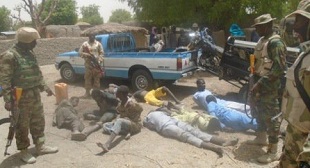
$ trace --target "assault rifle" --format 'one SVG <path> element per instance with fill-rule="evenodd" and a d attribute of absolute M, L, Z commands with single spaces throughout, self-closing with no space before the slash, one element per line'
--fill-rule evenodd
<path fill-rule="evenodd" d="M 255 95 L 251 95 L 251 90 L 253 87 L 255 83 L 254 75 L 255 67 L 254 69 L 255 60 L 255 56 L 256 55 L 252 54 L 250 56 L 250 73 L 248 83 L 248 87 L 247 102 L 249 102 L 251 111 L 251 114 L 252 118 L 256 118 L 257 117 L 257 113 L 255 105 L 256 104 L 255 101 L 256 101 L 254 97 L 255 97 Z"/>
<path fill-rule="evenodd" d="M 92 67 L 93 67 L 100 71 L 100 73 L 103 77 L 104 73 L 103 68 L 101 66 L 95 56 L 96 55 L 91 54 L 91 53 L 88 47 L 87 46 L 83 46 L 83 52 L 87 53 L 91 55 L 90 59 Z"/>
<path fill-rule="evenodd" d="M 11 108 L 9 117 L 10 119 L 10 123 L 9 130 L 8 134 L 7 141 L 5 148 L 4 156 L 9 155 L 11 155 L 7 152 L 9 145 L 10 147 L 15 133 L 16 127 L 16 125 L 18 121 L 20 111 L 19 110 L 18 105 L 22 92 L 22 88 L 16 88 L 16 87 L 12 89 L 11 104 Z"/>

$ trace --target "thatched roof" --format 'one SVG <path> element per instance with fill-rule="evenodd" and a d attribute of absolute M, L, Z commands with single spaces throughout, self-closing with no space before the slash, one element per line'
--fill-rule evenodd
<path fill-rule="evenodd" d="M 127 26 L 122 24 L 114 23 L 105 23 L 107 24 L 98 25 L 87 29 L 81 32 L 82 37 L 83 36 L 87 36 L 91 34 L 93 35 L 102 34 L 114 33 L 127 32 L 134 32 L 138 33 L 138 32 L 146 35 L 148 32 L 145 28 L 132 26 Z"/>
<path fill-rule="evenodd" d="M 90 23 L 84 22 L 78 22 L 74 25 L 92 25 Z"/>

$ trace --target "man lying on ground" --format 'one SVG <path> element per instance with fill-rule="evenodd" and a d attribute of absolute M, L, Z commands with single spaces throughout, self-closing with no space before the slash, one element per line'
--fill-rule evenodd
<path fill-rule="evenodd" d="M 133 94 L 133 96 L 137 101 L 141 102 L 145 102 L 151 105 L 160 107 L 164 105 L 167 105 L 167 102 L 159 99 L 167 95 L 171 98 L 178 104 L 182 103 L 175 97 L 175 96 L 167 87 L 163 86 L 161 87 L 160 87 L 155 90 L 148 91 L 144 90 L 139 90 Z"/>
<path fill-rule="evenodd" d="M 155 131 L 164 136 L 170 138 L 176 139 L 182 142 L 188 143 L 197 147 L 211 150 L 217 153 L 221 158 L 223 155 L 223 150 L 222 146 L 232 146 L 238 144 L 238 139 L 228 140 L 228 141 L 217 136 L 213 136 L 201 131 L 197 128 L 192 127 L 191 125 L 171 117 L 169 115 L 164 108 L 167 107 L 162 107 L 154 111 L 152 111 L 144 118 L 143 125 L 149 129 Z"/>
<path fill-rule="evenodd" d="M 202 131 L 204 132 L 213 133 L 216 131 L 222 130 L 221 129 L 221 125 L 219 121 L 216 117 L 209 115 L 200 111 L 197 111 L 189 110 L 183 106 L 180 107 L 180 106 L 175 105 L 170 102 L 168 102 L 167 109 L 171 115 L 171 117 L 175 118 L 176 119 L 187 123 L 193 126 L 194 127 L 198 128 Z"/>
<path fill-rule="evenodd" d="M 205 81 L 202 79 L 197 79 L 196 83 L 197 87 L 197 92 L 193 95 L 193 99 L 194 101 L 199 107 L 205 109 L 203 110 L 207 110 L 207 104 L 205 100 L 208 95 L 213 95 L 210 91 L 205 88 Z M 217 102 L 222 105 L 236 110 L 240 112 L 245 112 L 245 105 L 242 103 L 235 102 L 233 101 L 229 101 L 217 98 L 216 97 Z M 246 106 L 246 113 L 249 114 L 250 114 L 250 108 L 247 104 Z"/>
<path fill-rule="evenodd" d="M 248 117 L 245 113 L 242 113 L 238 111 L 224 106 L 224 105 L 217 103 L 216 97 L 212 95 L 208 95 L 206 98 L 207 105 L 208 111 L 209 114 L 218 118 L 221 123 L 222 129 L 229 131 L 245 131 L 250 129 L 255 130 L 257 129 L 257 124 L 256 119 L 252 119 Z"/>
<path fill-rule="evenodd" d="M 121 103 L 117 108 L 117 110 L 120 115 L 121 116 L 114 121 L 115 122 L 110 122 L 103 124 L 103 132 L 109 134 L 110 134 L 110 136 L 108 140 L 103 144 L 99 142 L 98 141 L 97 145 L 102 148 L 103 152 L 108 152 L 111 145 L 113 141 L 116 137 L 118 135 L 126 135 L 125 139 L 129 139 L 131 135 L 136 134 L 140 132 L 142 127 L 141 120 L 140 116 L 143 110 L 143 109 L 139 104 L 134 101 L 134 99 L 128 98 L 128 96 L 129 90 L 127 86 L 122 85 L 117 89 L 116 96 L 116 97 L 120 99 Z"/>

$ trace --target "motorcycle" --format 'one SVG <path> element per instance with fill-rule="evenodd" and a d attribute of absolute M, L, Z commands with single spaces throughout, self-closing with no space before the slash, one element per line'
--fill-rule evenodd
<path fill-rule="evenodd" d="M 197 32 L 191 33 L 188 35 L 191 37 L 191 41 L 189 45 L 188 46 L 189 50 L 196 50 L 198 51 L 197 60 L 197 64 L 199 68 L 212 73 L 217 76 L 220 70 L 220 63 L 223 50 L 221 47 L 215 45 L 214 41 L 210 34 L 212 34 L 211 33 L 208 28 L 204 28 L 201 32 Z"/>

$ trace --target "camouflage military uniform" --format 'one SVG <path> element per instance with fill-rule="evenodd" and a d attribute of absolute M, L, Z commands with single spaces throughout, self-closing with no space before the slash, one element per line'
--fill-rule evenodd
<path fill-rule="evenodd" d="M 89 41 L 84 42 L 80 48 L 79 52 L 81 57 L 84 58 L 85 62 L 85 73 L 84 77 L 85 81 L 85 89 L 88 91 L 93 88 L 100 88 L 100 79 L 102 76 L 101 71 L 92 66 L 91 61 L 92 60 L 88 57 L 87 56 L 85 50 L 84 52 L 84 48 L 88 48 L 90 53 L 98 58 L 95 58 L 99 61 L 100 59 L 102 62 L 103 58 L 103 48 L 100 42 L 99 42 L 95 40 L 93 43 L 89 43 Z"/>
<path fill-rule="evenodd" d="M 273 121 L 270 119 L 280 113 L 279 104 L 278 97 L 279 99 L 279 94 L 278 90 L 281 85 L 281 79 L 284 75 L 284 71 L 286 70 L 285 61 L 286 51 L 286 47 L 280 38 L 271 34 L 271 35 L 261 38 L 257 45 L 255 49 L 255 54 L 257 61 L 255 64 L 256 81 L 260 86 L 258 93 L 254 95 L 256 100 L 257 118 L 258 127 L 257 131 L 262 132 L 267 131 L 269 143 L 274 144 L 278 143 L 278 137 L 281 118 L 277 118 Z M 257 54 L 257 52 L 261 52 L 263 54 Z M 258 56 L 261 55 L 262 57 Z"/>
<path fill-rule="evenodd" d="M 288 103 L 283 103 L 284 114 L 284 118 L 288 121 L 288 125 L 286 130 L 285 145 L 280 162 L 281 167 L 295 168 L 298 164 L 298 162 L 303 161 L 308 162 L 310 159 L 310 121 L 310 113 L 297 90 L 294 78 L 294 71 L 298 63 L 302 60 L 301 66 L 298 72 L 300 80 L 309 97 L 310 94 L 310 40 L 301 44 L 303 51 L 294 64 L 289 68 L 286 76 L 287 80 L 286 85 L 286 92 L 285 90 L 283 101 Z"/>
<path fill-rule="evenodd" d="M 295 17 L 294 30 L 300 39 L 301 43 L 299 46 L 302 52 L 298 57 L 292 66 L 288 69 L 286 77 L 286 89 L 283 96 L 283 101 L 282 106 L 284 117 L 288 122 L 284 146 L 284 150 L 280 159 L 280 167 L 294 168 L 296 167 L 305 168 L 310 166 L 310 117 L 309 104 L 306 99 L 307 97 L 309 102 L 310 88 L 310 26 L 310 0 L 302 0 L 299 4 L 296 11 L 287 16 L 287 18 L 292 16 Z M 304 95 L 300 96 L 302 92 Z M 304 166 L 301 164 L 305 164 Z"/>
<path fill-rule="evenodd" d="M 18 120 L 16 128 L 16 142 L 18 150 L 26 149 L 30 144 L 28 136 L 30 130 L 34 144 L 39 144 L 44 143 L 45 139 L 44 135 L 45 121 L 43 111 L 43 106 L 41 100 L 40 92 L 49 89 L 46 85 L 43 79 L 42 73 L 39 67 L 35 56 L 33 52 L 28 50 L 29 51 L 23 50 L 15 45 L 10 49 L 4 53 L 0 57 L 0 84 L 3 89 L 3 96 L 5 102 L 11 102 L 11 86 L 22 88 L 23 90 L 18 106 L 20 110 L 20 114 Z"/>

